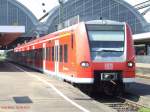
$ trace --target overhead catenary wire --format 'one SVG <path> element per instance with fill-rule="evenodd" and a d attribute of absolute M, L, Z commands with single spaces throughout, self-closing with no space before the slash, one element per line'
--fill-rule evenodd
<path fill-rule="evenodd" d="M 134 5 L 134 7 L 141 5 L 145 3 L 150 2 L 150 0 L 148 0 L 143 2 L 142 2 L 138 4 Z"/>
<path fill-rule="evenodd" d="M 142 2 L 133 6 L 135 8 L 138 10 L 146 8 L 150 6 L 150 0 L 146 0 L 148 1 Z"/>

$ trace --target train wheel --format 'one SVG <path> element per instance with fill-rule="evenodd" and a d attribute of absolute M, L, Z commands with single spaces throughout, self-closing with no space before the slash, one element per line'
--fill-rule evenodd
<path fill-rule="evenodd" d="M 124 88 L 122 83 L 120 82 L 112 82 L 114 83 L 110 82 L 104 82 L 103 89 L 105 94 L 111 96 L 121 96 L 123 92 Z"/>
<path fill-rule="evenodd" d="M 122 96 L 124 92 L 125 88 L 125 85 L 121 82 L 119 82 L 117 86 L 116 90 L 115 94 L 116 92 L 115 96 Z"/>
<path fill-rule="evenodd" d="M 115 91 L 115 85 L 111 84 L 113 83 L 108 82 L 104 82 L 103 86 L 103 90 L 106 95 L 113 96 Z"/>

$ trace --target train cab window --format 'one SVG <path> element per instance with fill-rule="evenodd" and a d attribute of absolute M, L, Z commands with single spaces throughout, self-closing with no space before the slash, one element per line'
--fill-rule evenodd
<path fill-rule="evenodd" d="M 46 59 L 48 62 L 50 53 L 50 48 L 46 48 Z"/>
<path fill-rule="evenodd" d="M 68 61 L 68 45 L 64 45 L 64 62 L 67 63 Z"/>
<path fill-rule="evenodd" d="M 125 60 L 123 56 L 124 54 L 125 43 L 124 26 L 122 25 L 104 25 L 106 26 L 100 25 L 94 25 L 88 24 L 90 25 L 87 25 L 88 34 L 89 38 L 90 49 L 91 53 L 91 57 L 93 61 L 101 62 L 101 61 L 105 62 L 110 61 L 116 61 L 120 60 L 123 61 Z"/>
<path fill-rule="evenodd" d="M 54 47 L 52 47 L 52 61 L 54 61 Z"/>
<path fill-rule="evenodd" d="M 63 46 L 61 44 L 60 46 L 59 49 L 60 47 L 59 52 L 59 61 L 62 62 L 63 56 Z"/>

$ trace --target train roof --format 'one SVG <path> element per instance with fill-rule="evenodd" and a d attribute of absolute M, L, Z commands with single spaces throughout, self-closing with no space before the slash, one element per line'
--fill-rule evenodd
<path fill-rule="evenodd" d="M 93 21 L 88 21 L 84 23 L 87 24 L 93 24 L 106 25 L 124 25 L 125 23 L 126 22 L 121 22 L 109 20 L 91 20 Z"/>
<path fill-rule="evenodd" d="M 77 25 L 81 23 L 86 24 L 94 24 L 109 25 L 123 25 L 126 23 L 124 22 L 120 22 L 108 20 L 91 20 L 93 21 L 81 22 L 79 23 L 69 27 L 63 29 L 52 33 L 44 36 L 36 39 L 29 42 L 16 47 L 15 49 L 18 48 L 20 48 L 32 45 L 34 43 L 38 43 L 38 42 L 46 40 L 55 37 L 53 36 L 57 36 L 61 34 L 69 32 L 74 29 L 75 29 Z"/>

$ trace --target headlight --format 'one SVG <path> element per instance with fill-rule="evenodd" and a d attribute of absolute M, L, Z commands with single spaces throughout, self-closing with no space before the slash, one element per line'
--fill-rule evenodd
<path fill-rule="evenodd" d="M 89 62 L 84 61 L 83 63 L 82 61 L 80 65 L 85 68 L 89 67 L 90 66 Z"/>
<path fill-rule="evenodd" d="M 128 61 L 127 66 L 131 68 L 132 66 L 133 68 L 134 64 L 133 62 L 129 62 Z"/>

